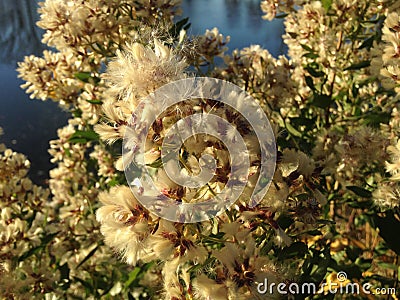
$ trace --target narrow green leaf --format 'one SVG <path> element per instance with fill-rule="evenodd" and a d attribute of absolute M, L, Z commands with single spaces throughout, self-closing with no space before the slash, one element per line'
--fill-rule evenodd
<path fill-rule="evenodd" d="M 378 265 L 384 269 L 388 269 L 395 270 L 397 269 L 397 266 L 394 264 L 383 262 L 378 262 Z"/>
<path fill-rule="evenodd" d="M 45 236 L 41 239 L 41 244 L 38 246 L 30 249 L 20 256 L 18 259 L 19 262 L 24 260 L 33 255 L 38 253 L 46 247 L 48 243 L 54 239 L 58 234 L 60 232 L 54 232 L 56 233 L 49 234 Z"/>
<path fill-rule="evenodd" d="M 99 137 L 97 133 L 92 130 L 88 131 L 77 130 L 74 134 L 72 134 L 68 141 L 72 143 L 86 143 L 90 141 L 95 141 L 99 139 Z"/>
<path fill-rule="evenodd" d="M 81 283 L 86 289 L 89 293 L 92 293 L 94 289 L 93 288 L 92 284 L 87 281 L 84 280 L 78 277 L 75 277 L 74 275 L 73 279 Z"/>
<path fill-rule="evenodd" d="M 311 129 L 315 128 L 315 124 L 317 117 L 314 117 L 310 119 L 305 117 L 292 117 L 291 119 L 290 117 L 290 122 L 293 126 L 297 127 L 304 126 L 307 128 Z"/>
<path fill-rule="evenodd" d="M 308 87 L 313 91 L 317 90 L 315 89 L 315 85 L 314 85 L 312 77 L 308 76 L 305 76 L 305 80 Z"/>
<path fill-rule="evenodd" d="M 74 77 L 86 83 L 90 82 L 90 79 L 92 79 L 95 84 L 96 82 L 96 84 L 100 82 L 100 78 L 96 76 L 92 76 L 92 73 L 90 72 L 79 72 L 74 74 Z"/>
<path fill-rule="evenodd" d="M 154 161 L 151 163 L 145 165 L 152 168 L 157 168 L 157 169 L 161 167 L 163 164 L 163 162 L 160 156 L 159 158 L 158 158 Z"/>
<path fill-rule="evenodd" d="M 304 57 L 314 59 L 315 59 L 319 57 L 317 54 L 313 53 L 307 53 L 302 56 Z"/>
<path fill-rule="evenodd" d="M 307 231 L 304 233 L 312 236 L 315 236 L 322 235 L 322 232 L 320 230 L 314 229 L 314 230 Z"/>
<path fill-rule="evenodd" d="M 385 112 L 373 112 L 364 117 L 364 123 L 367 125 L 374 127 L 379 127 L 381 123 L 382 124 L 388 124 L 391 118 L 391 113 Z"/>
<path fill-rule="evenodd" d="M 300 137 L 303 135 L 289 123 L 286 123 L 286 128 L 289 133 L 294 136 Z"/>
<path fill-rule="evenodd" d="M 288 13 L 282 13 L 280 14 L 275 16 L 275 19 L 282 19 L 286 17 L 287 15 L 288 17 Z"/>
<path fill-rule="evenodd" d="M 141 268 L 139 267 L 135 267 L 134 270 L 129 273 L 129 275 L 128 279 L 125 283 L 124 285 L 125 289 L 129 288 L 129 287 L 136 279 L 141 270 Z"/>
<path fill-rule="evenodd" d="M 319 71 L 315 69 L 310 66 L 306 66 L 305 68 L 309 73 L 311 76 L 319 78 L 317 77 L 322 77 L 326 74 L 324 73 L 325 72 Z"/>
<path fill-rule="evenodd" d="M 185 30 L 189 29 L 189 28 L 191 24 L 189 22 L 188 24 L 189 18 L 185 18 L 172 25 L 172 26 L 169 30 L 170 35 L 174 38 L 176 38 L 179 36 L 180 32 L 183 28 Z"/>
<path fill-rule="evenodd" d="M 346 190 L 347 189 L 351 191 L 357 195 L 364 198 L 370 198 L 372 197 L 372 193 L 369 191 L 361 187 L 355 186 L 346 186 Z"/>
<path fill-rule="evenodd" d="M 375 41 L 375 36 L 371 36 L 373 37 L 370 37 L 365 40 L 364 41 L 360 46 L 358 49 L 362 49 L 365 48 L 369 49 L 372 47 L 373 43 L 374 39 Z"/>
<path fill-rule="evenodd" d="M 398 281 L 400 281 L 400 267 L 399 265 L 397 272 Z"/>
<path fill-rule="evenodd" d="M 83 82 L 87 83 L 88 82 L 90 77 L 91 77 L 91 73 L 89 72 L 79 72 L 74 74 L 74 77 L 82 81 Z"/>
<path fill-rule="evenodd" d="M 92 104 L 96 104 L 101 105 L 104 103 L 100 100 L 85 100 L 88 102 Z"/>
<path fill-rule="evenodd" d="M 81 262 L 77 265 L 76 269 L 77 269 L 82 265 L 91 257 L 92 257 L 97 250 L 98 248 L 98 246 L 95 247 L 95 248 L 91 250 Z"/>
<path fill-rule="evenodd" d="M 307 245 L 302 242 L 295 242 L 290 245 L 290 246 L 283 248 L 279 254 L 278 255 L 278 259 L 281 260 L 296 257 L 302 257 L 308 252 L 308 248 Z"/>
<path fill-rule="evenodd" d="M 301 47 L 305 50 L 312 53 L 315 51 L 310 47 L 304 44 L 300 44 Z"/>
<path fill-rule="evenodd" d="M 370 61 L 368 60 L 366 61 L 362 61 L 358 63 L 353 64 L 348 67 L 344 69 L 345 71 L 350 70 L 357 70 L 370 66 Z"/>

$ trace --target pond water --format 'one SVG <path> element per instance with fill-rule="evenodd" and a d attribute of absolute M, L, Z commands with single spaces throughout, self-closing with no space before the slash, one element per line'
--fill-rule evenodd
<path fill-rule="evenodd" d="M 30 99 L 19 86 L 24 82 L 17 78 L 16 61 L 21 61 L 25 55 L 38 54 L 42 51 L 39 40 L 40 32 L 32 28 L 38 17 L 36 13 L 37 4 L 35 0 L 12 1 L 8 0 L 0 0 L 0 113 L 0 125 L 4 130 L 4 135 L 0 137 L 0 141 L 13 149 L 26 155 L 31 162 L 31 177 L 37 183 L 44 183 L 48 177 L 48 171 L 55 166 L 50 163 L 50 157 L 47 152 L 49 140 L 56 138 L 57 128 L 64 126 L 67 122 L 68 116 L 54 103 L 50 101 L 44 102 Z M 218 28 L 222 34 L 231 36 L 231 41 L 228 45 L 230 51 L 236 48 L 241 48 L 254 44 L 259 44 L 270 51 L 275 57 L 284 51 L 281 36 L 283 32 L 283 26 L 280 20 L 269 22 L 261 19 L 262 13 L 260 9 L 258 0 L 182 0 L 183 17 L 189 17 L 192 24 L 188 34 L 199 34 L 204 33 L 206 29 Z"/>
<path fill-rule="evenodd" d="M 183 17 L 187 16 L 192 24 L 189 33 L 196 34 L 200 34 L 204 33 L 206 29 L 211 29 L 216 26 L 224 36 L 231 35 L 231 40 L 228 46 L 230 51 L 237 48 L 239 49 L 250 46 L 252 44 L 258 44 L 270 51 L 272 55 L 277 56 L 285 51 L 285 48 L 281 37 L 284 32 L 283 22 L 277 19 L 270 22 L 262 19 L 262 13 L 259 0 L 182 0 Z"/>

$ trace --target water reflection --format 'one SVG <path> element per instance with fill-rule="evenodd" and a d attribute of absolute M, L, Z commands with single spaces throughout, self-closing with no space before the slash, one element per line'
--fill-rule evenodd
<path fill-rule="evenodd" d="M 43 44 L 40 42 L 42 33 L 42 31 L 34 25 L 38 18 L 37 10 L 38 8 L 37 0 L 18 0 L 14 1 L 8 0 L 0 0 L 0 61 L 7 64 L 20 60 L 24 55 L 33 54 L 39 54 L 44 48 Z"/>

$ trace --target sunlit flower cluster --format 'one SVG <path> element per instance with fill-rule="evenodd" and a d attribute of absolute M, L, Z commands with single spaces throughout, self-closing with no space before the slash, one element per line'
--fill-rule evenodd
<path fill-rule="evenodd" d="M 400 179 L 400 140 L 397 140 L 397 143 L 395 145 L 391 145 L 387 147 L 387 151 L 390 155 L 390 160 L 386 162 L 386 171 L 392 176 L 386 180 L 381 180 L 380 184 L 373 194 L 375 202 L 379 205 L 387 208 L 400 207 L 400 187 L 399 183 Z"/>
<path fill-rule="evenodd" d="M 268 111 L 273 109 L 287 108 L 296 103 L 296 84 L 291 77 L 293 71 L 293 67 L 286 57 L 281 56 L 277 59 L 272 56 L 266 49 L 262 49 L 259 45 L 253 45 L 240 51 L 236 49 L 231 54 L 224 57 L 225 65 L 222 69 L 217 69 L 215 75 L 229 81 L 233 82 L 247 91 L 249 91 L 254 98 L 260 101 L 260 103 Z"/>
<path fill-rule="evenodd" d="M 374 59 L 373 64 L 376 66 L 377 70 L 383 78 L 382 83 L 384 87 L 389 89 L 394 88 L 398 94 L 400 91 L 400 70 L 399 66 L 400 62 L 400 17 L 397 12 L 393 12 L 388 15 L 385 21 L 384 26 L 382 30 L 382 44 L 376 46 L 377 57 Z"/>
<path fill-rule="evenodd" d="M 41 246 L 42 242 L 46 235 L 42 226 L 43 222 L 47 221 L 46 201 L 49 197 L 49 190 L 35 185 L 27 176 L 30 164 L 24 155 L 14 152 L 3 144 L 0 144 L 0 206 L 1 210 L 0 219 L 0 292 L 2 296 L 13 299 L 16 295 L 26 293 L 28 294 L 43 290 L 44 291 L 51 290 L 52 281 L 57 279 L 59 272 L 52 273 L 47 266 L 50 258 L 44 258 L 42 262 L 40 258 L 29 255 L 32 250 Z M 23 255 L 27 259 L 15 260 Z"/>
<path fill-rule="evenodd" d="M 192 63 L 196 66 L 201 66 L 209 64 L 214 62 L 217 57 L 222 57 L 224 53 L 228 50 L 227 44 L 231 41 L 229 36 L 225 37 L 219 32 L 218 28 L 214 28 L 211 30 L 206 30 L 205 34 L 200 36 L 195 39 L 193 45 L 195 53 Z"/>
<path fill-rule="evenodd" d="M 282 14 L 289 13 L 295 10 L 295 6 L 300 6 L 307 2 L 308 1 L 296 0 L 289 0 L 285 1 L 277 0 L 265 0 L 261 1 L 261 7 L 262 11 L 266 14 L 262 18 L 272 21 L 271 20 L 278 16 Z"/>
<path fill-rule="evenodd" d="M 136 27 L 159 22 L 163 19 L 169 21 L 171 17 L 179 12 L 177 8 L 180 0 L 135 1 L 117 0 L 118 1 L 97 0 L 83 1 L 73 0 L 64 1 L 58 0 L 47 0 L 40 5 L 41 20 L 37 24 L 46 31 L 43 37 L 43 42 L 62 51 L 66 48 L 70 48 L 78 52 L 82 51 L 86 54 L 90 54 L 87 49 L 102 54 L 112 54 L 125 40 L 135 38 L 137 33 Z"/>
<path fill-rule="evenodd" d="M 26 81 L 22 86 L 32 98 L 55 101 L 72 114 L 68 124 L 57 131 L 58 138 L 50 142 L 49 152 L 56 167 L 50 171 L 49 188 L 38 187 L 28 178 L 29 160 L 0 143 L 0 296 L 9 299 L 25 299 L 27 295 L 41 299 L 199 299 L 259 299 L 258 285 L 267 279 L 269 283 L 300 282 L 312 278 L 316 283 L 331 280 L 330 270 L 342 265 L 356 270 L 355 280 L 363 280 L 365 272 L 375 272 L 384 279 L 388 273 L 378 265 L 377 242 L 385 252 L 385 264 L 396 261 L 389 249 L 392 245 L 379 238 L 376 223 L 373 232 L 364 232 L 363 224 L 377 216 L 395 214 L 400 202 L 400 119 L 398 99 L 399 87 L 399 13 L 396 1 L 359 1 L 347 0 L 317 1 L 297 0 L 291 1 L 265 0 L 260 2 L 265 20 L 284 16 L 286 32 L 283 38 L 288 48 L 288 55 L 275 56 L 256 44 L 227 53 L 230 37 L 224 37 L 216 27 L 196 37 L 188 36 L 188 23 L 173 20 L 180 11 L 177 0 L 88 0 L 47 0 L 40 4 L 41 19 L 37 24 L 45 30 L 43 41 L 55 49 L 43 51 L 43 57 L 28 56 L 18 65 L 19 76 Z M 146 209 L 128 186 L 123 172 L 134 159 L 132 155 L 139 138 L 145 138 L 144 160 L 160 193 L 176 203 L 198 203 L 210 200 L 225 188 L 232 174 L 230 156 L 227 146 L 216 137 L 202 133 L 193 135 L 184 141 L 178 155 L 180 168 L 173 169 L 176 177 L 200 174 L 203 154 L 211 155 L 217 163 L 212 179 L 200 188 L 182 186 L 170 178 L 161 159 L 163 142 L 172 126 L 187 116 L 197 114 L 214 115 L 227 120 L 232 128 L 218 128 L 230 138 L 236 129 L 243 139 L 249 158 L 246 174 L 247 185 L 235 203 L 216 217 L 197 223 L 180 223 L 163 219 Z M 277 157 L 275 172 L 272 178 L 261 178 L 271 185 L 257 206 L 251 207 L 249 200 L 256 185 L 261 169 L 261 149 L 272 141 L 259 141 L 248 120 L 232 107 L 205 97 L 186 99 L 164 110 L 149 127 L 148 133 L 139 128 L 136 111 L 146 96 L 152 102 L 144 108 L 141 122 L 149 122 L 152 110 L 158 105 L 152 97 L 154 92 L 167 84 L 196 75 L 216 77 L 235 84 L 252 96 L 268 116 L 275 134 Z M 230 93 L 230 97 L 247 111 L 247 99 Z M 135 188 L 144 195 L 147 191 L 138 179 Z M 121 151 L 123 141 L 132 147 L 129 152 Z"/>

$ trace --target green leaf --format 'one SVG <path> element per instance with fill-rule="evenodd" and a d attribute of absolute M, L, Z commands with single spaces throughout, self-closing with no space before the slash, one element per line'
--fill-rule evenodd
<path fill-rule="evenodd" d="M 346 253 L 348 258 L 352 261 L 356 261 L 356 259 L 360 257 L 362 254 L 362 249 L 356 247 L 350 246 L 351 247 L 347 247 L 345 250 Z"/>
<path fill-rule="evenodd" d="M 361 187 L 355 186 L 346 186 L 346 190 L 347 189 L 351 191 L 357 195 L 364 198 L 370 198 L 372 197 L 372 193 L 369 191 Z"/>
<path fill-rule="evenodd" d="M 319 230 L 315 229 L 313 230 L 307 231 L 304 233 L 312 236 L 317 236 L 322 235 L 322 232 Z"/>
<path fill-rule="evenodd" d="M 188 24 L 189 18 L 184 18 L 176 23 L 170 28 L 169 32 L 171 36 L 175 39 L 178 38 L 180 33 L 182 29 L 186 30 L 190 28 L 191 24 L 189 22 Z"/>
<path fill-rule="evenodd" d="M 317 117 L 314 117 L 310 119 L 305 117 L 293 117 L 291 118 L 290 119 L 290 124 L 291 124 L 297 128 L 303 126 L 304 126 L 308 129 L 313 129 L 315 128 L 315 124 Z"/>
<path fill-rule="evenodd" d="M 125 289 L 129 288 L 130 285 L 134 282 L 141 271 L 141 268 L 139 267 L 135 267 L 134 270 L 129 273 L 129 276 L 127 280 L 124 285 Z"/>
<path fill-rule="evenodd" d="M 79 72 L 74 74 L 74 77 L 82 81 L 83 82 L 87 83 L 91 77 L 91 72 Z"/>
<path fill-rule="evenodd" d="M 308 76 L 305 76 L 305 80 L 308 87 L 313 91 L 315 91 L 316 90 L 314 84 L 312 77 Z"/>
<path fill-rule="evenodd" d="M 312 101 L 311 100 L 311 105 L 315 106 L 316 107 L 322 108 L 324 109 L 329 107 L 332 103 L 333 102 L 331 97 L 327 95 L 323 94 L 315 94 Z"/>
<path fill-rule="evenodd" d="M 399 265 L 397 272 L 398 281 L 400 281 L 400 267 Z"/>
<path fill-rule="evenodd" d="M 333 0 L 322 0 L 321 3 L 322 1 L 322 5 L 327 12 L 331 7 Z"/>
<path fill-rule="evenodd" d="M 97 133 L 92 130 L 88 131 L 77 130 L 74 134 L 72 134 L 68 141 L 72 143 L 86 143 L 90 141 L 95 141 L 99 140 L 99 137 Z"/>
<path fill-rule="evenodd" d="M 379 229 L 379 234 L 385 241 L 388 246 L 400 256 L 400 240 L 398 236 L 400 231 L 400 222 L 398 219 L 399 216 L 396 217 L 393 211 L 389 210 L 382 217 L 377 214 L 374 215 L 374 221 Z"/>
<path fill-rule="evenodd" d="M 384 269 L 388 269 L 395 270 L 397 269 L 397 266 L 394 264 L 383 262 L 378 262 L 378 265 Z"/>
<path fill-rule="evenodd" d="M 365 40 L 364 41 L 360 46 L 358 49 L 362 49 L 365 48 L 370 49 L 373 45 L 373 41 L 375 40 L 375 36 L 372 36 L 370 37 Z"/>
<path fill-rule="evenodd" d="M 303 257 L 308 251 L 308 249 L 307 245 L 302 242 L 295 242 L 290 245 L 290 246 L 283 248 L 279 254 L 278 255 L 278 259 L 281 260 L 282 260 L 295 257 Z"/>
<path fill-rule="evenodd" d="M 355 208 L 367 209 L 371 207 L 373 204 L 373 202 L 370 198 L 369 200 L 363 201 L 359 200 L 355 201 L 352 201 L 348 203 L 349 206 Z"/>
<path fill-rule="evenodd" d="M 95 100 L 97 99 L 93 100 L 85 100 L 88 102 L 92 104 L 96 104 L 101 105 L 104 103 L 100 100 Z"/>
<path fill-rule="evenodd" d="M 372 259 L 365 259 L 361 257 L 357 257 L 359 258 L 356 258 L 355 264 L 363 271 L 364 271 L 370 268 L 371 267 Z"/>
<path fill-rule="evenodd" d="M 92 293 L 94 289 L 91 283 L 82 279 L 78 277 L 73 276 L 75 277 L 72 278 L 82 284 L 85 288 L 87 292 Z"/>
<path fill-rule="evenodd" d="M 124 284 L 124 288 L 125 290 L 134 286 L 138 286 L 138 282 L 142 279 L 145 273 L 153 266 L 155 262 L 153 261 L 154 262 L 147 263 L 139 267 L 139 266 L 136 267 L 129 273 L 128 278 L 125 282 Z"/>
<path fill-rule="evenodd" d="M 33 255 L 38 253 L 46 247 L 48 243 L 54 239 L 58 234 L 60 232 L 54 232 L 56 233 L 49 234 L 45 236 L 41 239 L 41 244 L 38 246 L 30 249 L 20 256 L 18 259 L 19 262 L 24 260 Z"/>
<path fill-rule="evenodd" d="M 304 44 L 300 44 L 301 47 L 305 50 L 312 53 L 315 51 L 310 47 Z"/>
<path fill-rule="evenodd" d="M 288 17 L 288 13 L 282 13 L 280 14 L 275 16 L 275 19 L 281 19 L 286 17 L 287 15 Z"/>
<path fill-rule="evenodd" d="M 151 163 L 145 165 L 152 168 L 157 168 L 157 169 L 161 167 L 162 165 L 163 167 L 163 162 L 161 157 L 158 158 L 154 161 Z"/>
<path fill-rule="evenodd" d="M 315 59 L 319 57 L 317 54 L 309 52 L 309 53 L 304 54 L 303 57 L 313 59 Z"/>
<path fill-rule="evenodd" d="M 287 229 L 290 225 L 294 223 L 294 222 L 293 218 L 288 215 L 284 214 L 280 215 L 277 221 L 278 225 L 283 229 Z"/>
<path fill-rule="evenodd" d="M 92 73 L 90 72 L 79 72 L 74 74 L 74 77 L 85 83 L 89 83 L 91 78 L 96 84 L 99 82 L 100 82 L 100 78 L 96 76 L 92 76 Z"/>
<path fill-rule="evenodd" d="M 82 265 L 91 257 L 92 257 L 97 250 L 98 248 L 98 246 L 95 247 L 95 248 L 91 250 L 81 262 L 77 265 L 76 269 L 77 269 Z"/>
<path fill-rule="evenodd" d="M 289 123 L 286 123 L 286 128 L 289 133 L 293 136 L 301 137 L 303 135 Z"/>
<path fill-rule="evenodd" d="M 381 123 L 382 124 L 388 124 L 391 118 L 391 113 L 385 112 L 374 112 L 369 114 L 364 117 L 364 123 L 372 127 L 379 127 Z"/>
<path fill-rule="evenodd" d="M 326 74 L 324 72 L 316 70 L 316 69 L 310 66 L 306 66 L 305 68 L 309 73 L 312 76 L 318 78 L 318 77 L 322 77 Z"/>
<path fill-rule="evenodd" d="M 362 61 L 358 63 L 353 64 L 348 67 L 344 69 L 344 71 L 351 70 L 357 70 L 367 67 L 371 66 L 370 65 L 370 61 L 368 60 L 366 61 Z"/>
<path fill-rule="evenodd" d="M 111 180 L 107 183 L 108 187 L 112 187 L 120 184 L 120 182 L 116 179 L 115 178 Z"/>

